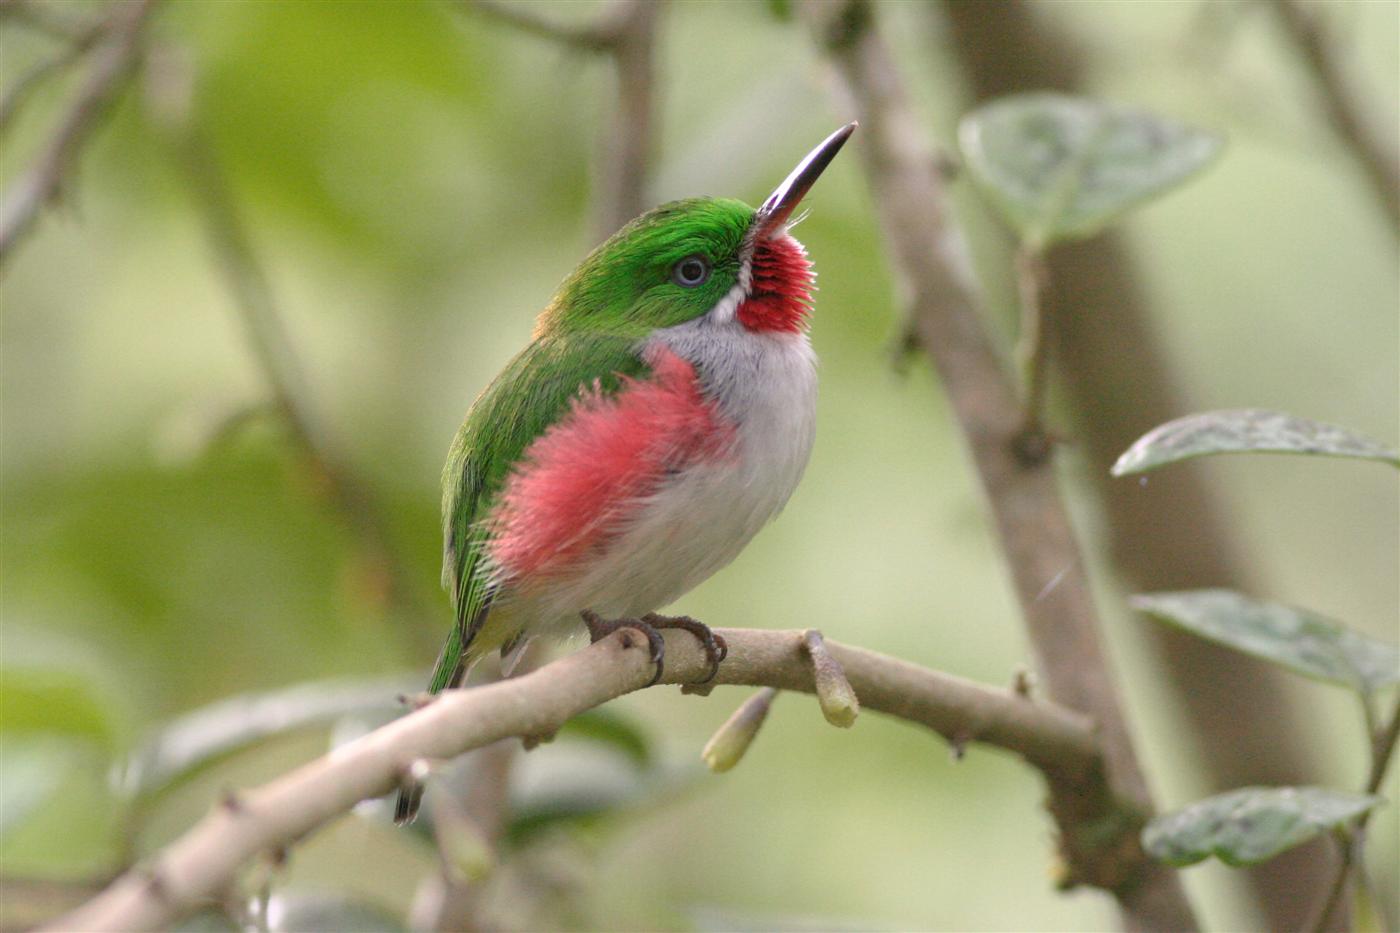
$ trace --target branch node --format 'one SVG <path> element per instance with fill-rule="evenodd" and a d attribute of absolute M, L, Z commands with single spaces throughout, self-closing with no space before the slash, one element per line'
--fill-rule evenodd
<path fill-rule="evenodd" d="M 701 757 L 712 772 L 721 773 L 729 770 L 739 763 L 763 724 L 778 692 L 775 688 L 765 687 L 746 700 L 720 727 L 703 748 Z"/>
<path fill-rule="evenodd" d="M 435 694 L 424 691 L 415 693 L 401 693 L 397 695 L 396 699 L 399 704 L 409 707 L 414 711 L 420 710 L 434 703 L 440 698 L 440 694 Z"/>
<path fill-rule="evenodd" d="M 243 800 L 236 790 L 231 787 L 225 787 L 221 792 L 218 807 L 232 816 L 239 816 L 247 811 Z"/>
<path fill-rule="evenodd" d="M 169 901 L 171 893 L 167 882 L 162 872 L 154 865 L 149 865 L 139 869 L 143 876 L 143 886 L 150 897 L 160 901 Z"/>
<path fill-rule="evenodd" d="M 1035 676 L 1025 665 L 1018 665 L 1013 673 L 1012 686 L 1012 691 L 1015 696 L 1028 700 L 1032 698 L 1032 694 L 1035 686 Z"/>
<path fill-rule="evenodd" d="M 1045 464 L 1049 459 L 1053 449 L 1053 439 L 1037 423 L 1023 428 L 1012 439 L 1011 450 L 1018 463 L 1027 468 L 1035 468 Z"/>
<path fill-rule="evenodd" d="M 960 762 L 965 759 L 967 746 L 974 738 L 971 734 L 965 731 L 960 731 L 948 737 L 952 759 L 956 762 Z"/>
<path fill-rule="evenodd" d="M 803 632 L 801 647 L 811 665 L 815 690 L 822 711 L 829 724 L 848 729 L 855 722 L 860 710 L 859 700 L 849 682 L 840 663 L 828 652 L 822 635 L 818 630 L 810 629 Z"/>
<path fill-rule="evenodd" d="M 684 695 L 693 695 L 703 697 L 708 697 L 711 693 L 715 685 L 711 682 L 703 683 L 689 683 L 681 685 L 680 692 Z"/>
<path fill-rule="evenodd" d="M 547 744 L 553 741 L 557 735 L 557 730 L 535 733 L 521 736 L 522 747 L 526 751 L 530 751 L 543 744 Z"/>

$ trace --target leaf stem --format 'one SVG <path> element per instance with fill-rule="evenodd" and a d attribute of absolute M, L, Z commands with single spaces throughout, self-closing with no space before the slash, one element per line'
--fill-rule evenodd
<path fill-rule="evenodd" d="M 1333 883 L 1311 929 L 1319 933 L 1331 929 L 1332 921 L 1342 902 L 1350 881 L 1353 865 L 1360 872 L 1363 861 L 1366 826 L 1371 810 L 1359 815 L 1352 833 L 1339 837 L 1340 860 Z M 1376 795 L 1382 785 L 1400 735 L 1400 691 L 1397 691 L 1396 704 L 1385 727 L 1379 728 L 1369 692 L 1362 692 L 1361 700 L 1367 723 L 1367 733 L 1371 756 L 1371 766 L 1365 792 Z"/>
<path fill-rule="evenodd" d="M 1023 240 L 1015 253 L 1014 262 L 1020 309 L 1020 327 L 1016 351 L 1017 361 L 1022 377 L 1024 397 L 1022 423 L 1017 442 L 1017 452 L 1022 458 L 1032 462 L 1043 460 L 1049 449 L 1043 426 L 1043 412 L 1047 378 L 1046 346 L 1042 296 L 1047 284 L 1047 269 L 1041 247 L 1030 240 Z"/>

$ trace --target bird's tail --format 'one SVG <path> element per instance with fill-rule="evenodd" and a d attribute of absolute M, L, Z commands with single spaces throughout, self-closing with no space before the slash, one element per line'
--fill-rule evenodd
<path fill-rule="evenodd" d="M 465 677 L 468 659 L 461 643 L 460 630 L 455 627 L 450 633 L 436 664 L 428 690 L 429 694 L 435 695 L 446 689 L 454 689 L 460 686 Z M 425 788 L 423 783 L 408 776 L 397 794 L 394 821 L 396 825 L 406 825 L 414 820 L 420 808 Z"/>

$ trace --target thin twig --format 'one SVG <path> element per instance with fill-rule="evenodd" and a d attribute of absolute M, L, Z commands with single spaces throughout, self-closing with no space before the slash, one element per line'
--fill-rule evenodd
<path fill-rule="evenodd" d="M 61 48 L 52 54 L 39 60 L 13 82 L 0 99 L 0 137 L 7 132 L 20 109 L 32 93 L 48 79 L 57 75 L 78 62 L 106 35 L 118 14 L 98 17 L 81 27 L 70 36 L 64 36 Z"/>
<path fill-rule="evenodd" d="M 1320 933 L 1333 928 L 1333 919 L 1342 906 L 1354 866 L 1359 870 L 1363 867 L 1365 834 L 1371 811 L 1361 814 L 1345 838 L 1339 840 L 1339 864 L 1331 886 L 1311 929 Z M 1370 768 L 1364 793 L 1377 794 L 1382 786 L 1400 736 L 1400 695 L 1397 695 L 1396 706 L 1384 728 L 1374 727 L 1375 717 L 1369 696 L 1363 695 L 1362 702 L 1368 714 L 1368 744 L 1370 752 Z"/>
<path fill-rule="evenodd" d="M 1196 921 L 1175 873 L 1147 858 L 1136 838 L 1136 824 L 1152 807 L 1098 633 L 1097 614 L 1085 575 L 1075 572 L 1036 598 L 1065 566 L 1085 566 L 1052 471 L 1046 463 L 1028 464 L 1016 449 L 1021 408 L 986 334 L 961 232 L 953 225 L 934 159 L 889 50 L 875 27 L 876 6 L 867 2 L 807 3 L 801 7 L 834 67 L 842 117 L 856 116 L 863 127 L 859 148 L 902 292 L 911 302 L 910 313 L 965 434 L 992 511 L 1049 698 L 1094 717 L 1101 727 L 1112 785 L 1130 805 L 1096 812 L 1077 798 L 1052 800 L 1072 883 L 1088 883 L 1113 892 L 1131 927 L 1194 930 Z M 1087 845 L 1086 825 L 1114 829 Z"/>
<path fill-rule="evenodd" d="M 1048 376 L 1047 346 L 1042 295 L 1046 285 L 1047 273 L 1043 255 L 1037 247 L 1023 243 L 1015 254 L 1014 263 L 1021 311 L 1017 355 L 1023 377 L 1024 399 L 1021 432 L 1017 443 L 1023 458 L 1032 463 L 1042 460 L 1050 453 L 1043 425 L 1045 398 Z"/>
<path fill-rule="evenodd" d="M 13 182 L 0 209 L 0 268 L 8 258 L 21 238 L 32 228 L 44 206 L 59 197 L 63 183 L 82 147 L 107 111 L 139 57 L 141 32 L 156 4 L 156 0 L 134 0 L 122 6 L 112 25 L 106 42 L 98 49 L 92 68 L 54 132 L 27 172 Z"/>
<path fill-rule="evenodd" d="M 153 856 L 145 870 L 129 872 L 84 907 L 50 924 L 53 930 L 147 930 L 169 926 L 227 887 L 249 860 L 302 839 L 363 801 L 395 790 L 415 761 L 448 759 L 508 737 L 550 733 L 581 712 L 648 684 L 654 668 L 644 641 L 624 630 L 526 675 L 482 687 L 445 693 L 439 701 L 381 728 L 258 789 L 241 794 L 236 811 L 219 805 L 174 843 Z M 1043 772 L 1053 792 L 1086 796 L 1107 795 L 1097 735 L 1085 717 L 1049 703 L 1029 703 L 1005 690 L 986 687 L 873 652 L 826 641 L 826 649 L 839 661 L 866 707 L 933 730 L 945 736 L 968 735 L 976 741 L 1012 751 Z M 802 632 L 721 629 L 730 651 L 717 673 L 717 682 L 813 693 L 815 686 Z M 668 633 L 664 683 L 683 683 L 707 676 L 711 664 L 698 642 L 684 633 Z"/>
<path fill-rule="evenodd" d="M 601 242 L 650 206 L 648 192 L 656 110 L 655 45 L 658 20 L 665 5 L 658 0 L 615 0 L 592 23 L 566 24 L 543 18 L 527 6 L 483 0 L 464 0 L 465 7 L 509 24 L 521 30 L 584 51 L 605 54 L 611 59 L 616 83 L 617 106 L 602 130 L 594 175 L 594 239 Z"/>
<path fill-rule="evenodd" d="M 521 3 L 500 2 L 496 0 L 462 0 L 468 10 L 483 14 L 512 26 L 526 33 L 589 51 L 607 51 L 614 45 L 618 38 L 620 20 L 612 10 L 593 21 L 579 24 L 556 21 L 541 15 L 531 6 Z"/>
<path fill-rule="evenodd" d="M 1393 134 L 1382 134 L 1363 114 L 1358 94 L 1349 81 L 1339 52 L 1329 40 L 1321 23 L 1296 0 L 1272 0 L 1271 6 L 1281 27 L 1308 69 L 1329 125 L 1362 170 L 1377 200 L 1385 211 L 1394 234 L 1400 238 L 1400 155 L 1387 139 L 1387 135 L 1393 140 Z"/>
<path fill-rule="evenodd" d="M 1044 337 L 1067 402 L 1062 415 L 1073 419 L 1078 457 L 1092 466 L 1086 473 L 1103 505 L 1107 551 L 1128 593 L 1235 582 L 1245 590 L 1256 565 L 1245 556 L 1237 527 L 1225 518 L 1216 491 L 1193 464 L 1154 477 L 1149 487 L 1114 481 L 1107 467 L 1147 425 L 1162 423 L 1193 406 L 1164 348 L 1138 260 L 1121 235 L 1110 230 L 1092 238 L 1061 243 L 1046 253 Z M 1173 736 L 1182 755 L 1192 746 L 1208 788 L 1223 789 L 1252 784 L 1297 784 L 1316 771 L 1320 743 L 1305 742 L 1291 683 L 1280 669 L 1164 625 L 1142 632 L 1172 706 L 1183 714 L 1185 727 Z M 935 54 L 954 58 L 974 102 L 983 103 L 1016 93 L 1053 90 L 1071 94 L 1095 93 L 1088 34 L 1040 0 L 945 0 L 926 9 L 937 21 Z M 1268 929 L 1300 930 L 1315 915 L 1317 893 L 1332 879 L 1324 839 L 1230 876 L 1247 885 Z M 1247 14 L 1249 6 L 1206 2 L 1197 6 L 1207 15 Z"/>

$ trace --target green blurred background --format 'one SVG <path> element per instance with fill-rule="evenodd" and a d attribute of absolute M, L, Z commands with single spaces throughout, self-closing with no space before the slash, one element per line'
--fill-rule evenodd
<path fill-rule="evenodd" d="M 398 607 L 272 416 L 228 420 L 268 399 L 168 135 L 153 113 L 148 77 L 131 88 L 85 154 L 64 203 L 8 263 L 0 280 L 3 419 L 4 830 L 0 867 L 6 877 L 89 879 L 170 839 L 223 787 L 256 784 L 326 748 L 325 730 L 287 736 L 221 762 L 155 801 L 134 831 L 108 789 L 109 768 L 170 718 L 229 696 L 327 678 L 418 677 L 450 619 L 438 589 L 438 469 L 466 405 L 529 335 L 534 315 L 592 243 L 589 187 L 613 93 L 607 64 L 442 3 L 190 2 L 162 8 L 151 35 L 194 79 L 191 115 L 220 163 L 286 322 L 316 418 L 376 502 L 421 611 Z M 1098 929 L 1115 922 L 1108 900 L 1089 892 L 1057 896 L 1050 887 L 1052 840 L 1037 778 L 1011 758 L 976 748 L 959 763 L 934 736 L 867 714 L 850 733 L 828 728 L 809 699 L 784 697 L 743 765 L 724 777 L 697 772 L 699 748 L 743 695 L 726 687 L 705 701 L 655 689 L 614 704 L 650 740 L 655 760 L 640 777 L 592 744 L 566 738 L 517 762 L 520 799 L 537 802 L 629 790 L 624 811 L 535 837 L 495 895 L 544 905 L 522 922 L 624 928 L 775 926 L 786 917 L 865 928 Z M 1240 3 L 1223 26 L 1199 3 L 1047 3 L 1041 11 L 1081 38 L 1095 92 L 1225 132 L 1228 151 L 1204 176 L 1124 223 L 1153 310 L 1152 327 L 1194 409 L 1259 405 L 1337 422 L 1395 442 L 1400 331 L 1394 239 L 1356 171 L 1319 122 L 1306 81 L 1266 15 Z M 830 636 L 996 685 L 1029 655 L 969 464 L 935 380 L 920 361 L 902 378 L 887 365 L 899 310 L 857 159 L 841 158 L 822 180 L 800 233 L 821 275 L 813 338 L 823 364 L 818 441 L 805 481 L 778 522 L 678 607 L 715 625 L 820 628 Z M 761 3 L 676 2 L 661 25 L 655 201 L 701 193 L 760 200 L 810 146 L 841 121 L 807 32 Z M 1209 462 L 1203 469 L 1249 555 L 1258 596 L 1309 607 L 1394 641 L 1400 552 L 1395 475 L 1373 464 L 1257 457 Z M 279 889 L 346 892 L 401 917 L 435 858 L 429 844 L 369 813 L 349 817 L 296 850 Z M 1177 806 L 1207 791 L 1141 637 L 1149 622 L 1127 612 L 1108 566 L 1096 558 L 1108 639 L 1159 801 Z M 936 5 L 884 3 L 878 12 L 934 133 L 946 142 L 968 101 Z M 1393 140 L 1400 97 L 1400 5 L 1358 3 L 1328 6 L 1367 104 Z M 1302 682 L 1294 686 L 1325 782 L 1351 788 L 1363 779 L 1363 745 L 1352 702 L 1338 690 Z M 1015 319 L 1005 237 L 964 182 L 954 189 L 1003 338 Z M 1241 930 L 1259 924 L 1229 870 L 1214 863 L 1185 872 L 1210 927 Z M 71 78 L 42 89 L 4 142 L 5 184 L 25 169 L 75 84 Z M 1061 465 L 1090 549 L 1105 536 L 1086 478 L 1108 467 L 1070 446 Z M 0 78 L 9 83 L 54 47 L 50 38 L 5 22 Z M 1370 851 L 1375 878 L 1395 878 L 1399 834 L 1394 806 L 1377 815 Z M 597 8 L 561 2 L 537 10 L 582 21 Z M 1394 918 L 1394 883 L 1381 888 Z"/>

